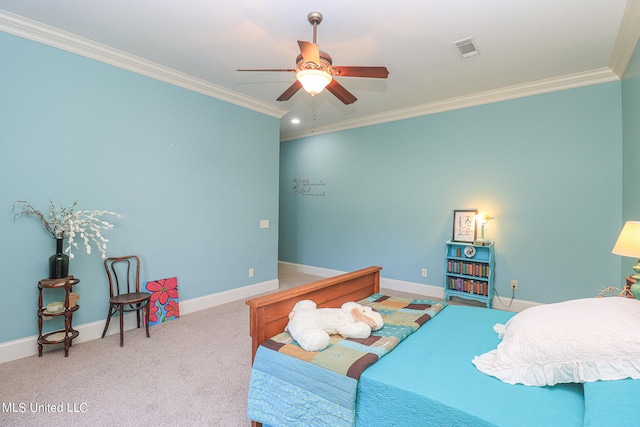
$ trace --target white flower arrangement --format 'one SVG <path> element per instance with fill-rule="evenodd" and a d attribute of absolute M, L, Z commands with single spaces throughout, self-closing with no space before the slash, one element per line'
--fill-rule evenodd
<path fill-rule="evenodd" d="M 67 238 L 68 245 L 65 250 L 69 257 L 73 258 L 72 248 L 80 249 L 75 239 L 78 234 L 86 248 L 87 254 L 91 254 L 91 248 L 90 241 L 94 242 L 97 248 L 102 254 L 102 258 L 106 259 L 107 240 L 100 231 L 112 229 L 114 225 L 99 218 L 105 215 L 115 215 L 119 220 L 123 216 L 112 211 L 96 210 L 91 211 L 83 210 L 75 211 L 77 201 L 72 204 L 70 208 L 58 207 L 51 201 L 48 219 L 39 211 L 26 201 L 16 201 L 13 206 L 12 213 L 18 208 L 22 208 L 14 216 L 14 220 L 19 217 L 34 215 L 38 217 L 48 232 L 56 239 L 63 239 Z"/>
<path fill-rule="evenodd" d="M 599 293 L 596 297 L 600 298 L 601 297 L 608 297 L 612 296 L 616 297 L 627 296 L 626 293 L 626 289 L 621 289 L 613 286 L 609 286 L 601 289 L 600 288 Z"/>

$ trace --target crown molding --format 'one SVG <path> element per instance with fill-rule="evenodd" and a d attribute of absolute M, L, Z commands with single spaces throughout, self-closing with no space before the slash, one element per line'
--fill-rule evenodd
<path fill-rule="evenodd" d="M 640 35 L 640 0 L 629 0 L 627 3 L 616 40 L 610 62 L 610 68 L 622 79 L 627 66 L 633 54 Z"/>
<path fill-rule="evenodd" d="M 619 80 L 624 72 L 640 35 L 640 0 L 630 0 L 624 13 L 623 20 L 609 67 L 532 82 L 406 108 L 369 116 L 338 122 L 328 126 L 314 128 L 313 132 L 308 130 L 281 134 L 281 141 L 289 140 L 394 121 L 458 109 L 573 88 Z M 206 81 L 56 28 L 5 11 L 0 9 L 0 31 L 14 35 L 89 58 L 224 101 L 280 119 L 286 114 L 287 110 L 225 88 Z"/>
<path fill-rule="evenodd" d="M 206 81 L 158 64 L 76 35 L 11 13 L 0 9 L 0 31 L 4 32 L 79 55 L 180 87 L 265 114 L 279 119 L 287 113 L 286 109 L 277 107 L 257 99 L 246 96 Z"/>
<path fill-rule="evenodd" d="M 599 69 L 531 82 L 444 100 L 359 118 L 340 122 L 327 126 L 314 128 L 313 132 L 307 130 L 298 132 L 294 132 L 281 135 L 281 141 L 286 141 L 311 136 L 388 122 L 411 118 L 475 106 L 535 95 L 614 81 L 620 80 L 617 74 L 607 67 Z"/>

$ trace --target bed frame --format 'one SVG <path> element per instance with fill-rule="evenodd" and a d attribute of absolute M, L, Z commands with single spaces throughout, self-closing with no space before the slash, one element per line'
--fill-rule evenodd
<path fill-rule="evenodd" d="M 250 334 L 252 338 L 252 362 L 260 344 L 266 340 L 284 331 L 289 319 L 288 315 L 297 301 L 308 299 L 313 301 L 320 307 L 340 307 L 343 303 L 351 301 L 358 301 L 380 291 L 380 273 L 381 267 L 373 266 L 366 268 L 310 283 L 248 300 L 245 303 L 250 306 Z"/>
<path fill-rule="evenodd" d="M 358 301 L 380 291 L 380 273 L 381 267 L 374 266 L 324 279 L 296 287 L 255 298 L 245 301 L 250 308 L 250 335 L 252 339 L 252 363 L 260 343 L 284 331 L 289 319 L 288 315 L 297 301 L 308 299 L 313 301 L 320 307 L 340 307 L 343 303 L 351 301 Z M 261 427 L 262 423 L 251 421 L 252 427 Z"/>

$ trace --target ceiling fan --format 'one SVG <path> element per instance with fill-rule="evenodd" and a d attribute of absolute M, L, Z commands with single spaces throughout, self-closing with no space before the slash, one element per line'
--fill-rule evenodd
<path fill-rule="evenodd" d="M 297 80 L 276 99 L 280 101 L 288 101 L 301 87 L 313 96 L 319 93 L 325 88 L 346 105 L 353 103 L 358 99 L 333 78 L 336 77 L 387 78 L 389 72 L 385 66 L 334 66 L 331 57 L 328 53 L 321 51 L 316 43 L 317 27 L 322 21 L 323 15 L 319 12 L 310 12 L 307 17 L 313 28 L 313 42 L 303 41 L 298 41 L 301 53 L 296 59 L 297 68 L 293 69 L 238 69 L 237 71 L 286 72 L 296 73 Z"/>

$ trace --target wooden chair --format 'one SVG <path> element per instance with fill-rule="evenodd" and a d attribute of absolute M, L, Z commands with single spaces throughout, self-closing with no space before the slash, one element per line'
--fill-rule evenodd
<path fill-rule="evenodd" d="M 134 255 L 120 257 L 108 258 L 103 261 L 110 285 L 109 311 L 102 337 L 106 334 L 112 315 L 119 311 L 120 321 L 120 347 L 123 347 L 124 317 L 124 313 L 135 311 L 137 318 L 137 327 L 140 328 L 140 311 L 146 312 L 146 316 L 144 320 L 147 338 L 150 338 L 149 329 L 149 309 L 151 293 L 145 292 L 140 292 L 140 258 Z"/>

